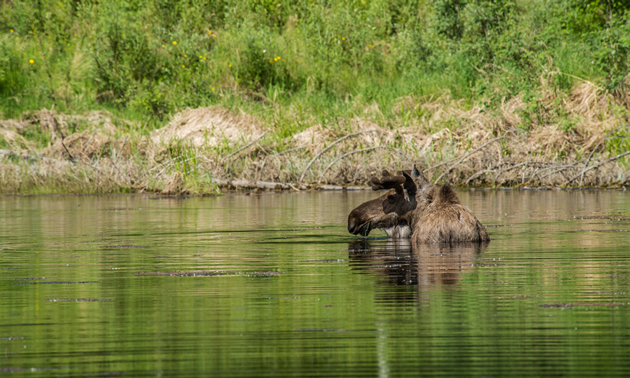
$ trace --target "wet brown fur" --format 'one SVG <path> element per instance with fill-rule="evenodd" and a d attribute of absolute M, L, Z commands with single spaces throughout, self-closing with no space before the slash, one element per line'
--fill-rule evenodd
<path fill-rule="evenodd" d="M 383 211 L 387 214 L 396 213 L 400 218 L 408 221 L 412 230 L 412 243 L 467 242 L 489 241 L 490 238 L 485 228 L 468 208 L 460 203 L 458 196 L 450 185 L 434 186 L 418 171 L 414 168 L 413 175 L 403 172 L 406 179 L 403 185 L 405 190 L 408 194 L 408 198 L 397 192 L 384 205 Z"/>
<path fill-rule="evenodd" d="M 397 227 L 394 225 L 410 225 L 412 243 L 472 242 L 489 241 L 490 238 L 485 228 L 468 208 L 460 203 L 458 196 L 450 185 L 434 186 L 414 167 L 413 171 L 398 172 L 397 177 L 384 170 L 381 179 L 374 177 L 370 181 L 374 190 L 387 189 L 395 189 L 378 198 L 367 202 L 352 211 L 348 220 L 348 228 L 349 232 L 366 236 L 373 228 Z M 368 221 L 374 222 L 374 226 L 365 226 Z M 393 236 L 388 232 L 389 237 L 405 237 L 403 236 Z"/>

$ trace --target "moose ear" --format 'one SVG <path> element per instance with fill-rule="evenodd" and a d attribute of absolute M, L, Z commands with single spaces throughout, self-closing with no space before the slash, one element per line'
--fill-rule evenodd
<path fill-rule="evenodd" d="M 422 188 L 428 185 L 430 185 L 430 183 L 426 178 L 422 172 L 418 170 L 415 164 L 414 163 L 413 169 L 411 172 L 411 177 L 417 180 L 415 180 L 419 185 Z"/>
<path fill-rule="evenodd" d="M 403 185 L 404 189 L 406 189 L 409 195 L 414 197 L 418 189 L 415 182 L 412 177 L 407 174 L 407 172 L 403 171 L 403 175 L 406 179 Z"/>
<path fill-rule="evenodd" d="M 411 176 L 412 178 L 416 178 L 420 177 L 421 174 L 417 168 L 415 164 L 414 163 L 413 170 L 411 172 Z"/>

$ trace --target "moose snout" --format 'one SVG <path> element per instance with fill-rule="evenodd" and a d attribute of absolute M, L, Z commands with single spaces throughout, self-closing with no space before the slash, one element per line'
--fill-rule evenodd
<path fill-rule="evenodd" d="M 358 224 L 355 219 L 349 219 L 348 222 L 348 229 L 349 233 L 354 234 L 356 234 L 355 229 L 357 228 Z"/>
<path fill-rule="evenodd" d="M 354 211 L 349 215 L 348 220 L 348 229 L 349 233 L 356 235 L 360 233 L 365 227 L 364 227 L 367 222 L 367 219 L 359 215 L 358 215 L 356 211 Z"/>

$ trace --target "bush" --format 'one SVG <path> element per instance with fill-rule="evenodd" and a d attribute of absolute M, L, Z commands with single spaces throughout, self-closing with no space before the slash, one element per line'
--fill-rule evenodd
<path fill-rule="evenodd" d="M 522 93 L 537 93 L 541 76 L 559 72 L 597 82 L 611 92 L 624 93 L 628 81 L 630 45 L 630 19 L 627 2 L 562 0 L 528 2 L 521 0 L 393 0 L 320 2 L 277 0 L 140 0 L 132 2 L 52 1 L 20 0 L 0 5 L 0 64 L 0 108 L 5 114 L 56 104 L 60 107 L 86 108 L 95 103 L 135 110 L 158 120 L 183 107 L 233 101 L 233 96 L 258 99 L 279 96 L 290 103 L 291 98 L 317 98 L 323 94 L 333 103 L 352 97 L 368 102 L 392 103 L 398 97 L 449 91 L 453 96 L 491 104 Z M 554 74 L 553 82 L 559 90 L 571 90 L 570 76 Z"/>

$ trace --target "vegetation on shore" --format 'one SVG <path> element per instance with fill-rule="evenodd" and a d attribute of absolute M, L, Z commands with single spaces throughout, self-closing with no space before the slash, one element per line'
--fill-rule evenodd
<path fill-rule="evenodd" d="M 469 186 L 523 185 L 608 186 L 628 183 L 627 153 L 630 149 L 629 131 L 630 3 L 619 1 L 418 0 L 317 2 L 272 0 L 94 2 L 64 0 L 44 2 L 22 0 L 1 3 L 0 9 L 0 114 L 0 180 L 0 192 L 15 193 L 154 191 L 204 193 L 217 191 L 212 178 L 234 178 L 307 184 L 360 184 L 383 168 L 407 168 L 412 161 L 427 169 L 428 177 Z M 241 125 L 252 132 L 205 144 L 194 143 L 173 129 L 187 125 L 172 123 L 192 115 L 195 108 L 199 117 L 212 116 L 218 126 Z M 160 139 L 157 130 L 167 126 L 174 138 Z M 339 138 L 358 133 L 331 146 Z"/>

